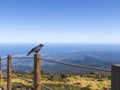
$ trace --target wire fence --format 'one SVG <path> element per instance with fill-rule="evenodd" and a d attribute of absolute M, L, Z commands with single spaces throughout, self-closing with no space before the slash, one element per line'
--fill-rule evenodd
<path fill-rule="evenodd" d="M 24 59 L 22 60 L 26 59 L 24 60 L 29 59 L 34 59 L 34 56 L 12 56 L 12 59 L 19 60 L 20 59 Z M 41 88 L 44 88 L 48 90 L 55 90 L 51 88 L 46 86 L 47 85 L 39 84 Z M 8 57 L 4 57 L 0 58 L 1 61 L 4 61 L 8 59 Z M 0 64 L 0 69 L 2 69 L 1 65 Z M 2 89 L 0 86 L 0 89 L 4 90 L 6 89 Z M 22 80 L 25 80 L 23 77 Z M 10 76 L 13 77 L 15 76 Z M 5 75 L 5 74 L 4 73 L 4 75 Z M 20 78 L 21 78 L 21 77 L 20 76 Z M 31 85 L 31 87 L 32 87 L 32 86 Z"/>
<path fill-rule="evenodd" d="M 0 60 L 6 60 L 7 58 L 8 57 L 4 57 L 0 58 Z"/>
<path fill-rule="evenodd" d="M 74 64 L 72 63 L 62 62 L 54 60 L 44 58 L 40 58 L 40 59 L 48 62 L 60 64 L 69 66 L 74 67 L 82 68 L 87 69 L 95 70 L 100 71 L 109 72 L 110 74 L 111 70 L 109 69 L 99 68 L 87 66 Z M 12 56 L 13 59 L 34 59 L 34 56 Z M 50 88 L 45 85 L 41 84 L 40 85 L 40 86 L 47 89 L 48 90 L 54 90 Z M 1 60 L 7 60 L 7 57 L 3 57 L 1 58 L 0 59 Z"/>
<path fill-rule="evenodd" d="M 40 86 L 47 89 L 48 90 L 55 90 L 51 88 L 46 86 L 47 85 L 40 84 Z"/>
<path fill-rule="evenodd" d="M 111 72 L 111 70 L 109 69 L 99 68 L 87 66 L 74 64 L 65 62 L 62 62 L 54 60 L 43 58 L 40 59 L 42 60 L 54 63 L 65 65 L 75 67 L 87 69 L 95 70 L 100 71 Z M 11 58 L 16 59 L 34 59 L 34 57 L 32 56 L 14 56 Z M 7 58 L 8 57 L 5 57 L 1 58 L 1 60 L 6 60 Z"/>
<path fill-rule="evenodd" d="M 87 69 L 97 70 L 100 71 L 111 72 L 111 70 L 110 69 L 106 69 L 93 67 L 86 66 L 74 64 L 71 63 L 61 62 L 53 60 L 42 58 L 40 59 L 43 60 L 54 63 L 66 65 L 74 67 L 82 68 Z"/>
<path fill-rule="evenodd" d="M 25 56 L 19 57 L 21 56 L 14 56 L 11 58 L 16 59 L 31 59 L 35 58 L 31 56 L 32 57 L 28 56 L 30 57 Z"/>
<path fill-rule="evenodd" d="M 13 59 L 34 59 L 34 57 L 32 56 L 12 56 Z M 6 60 L 7 58 L 8 57 L 4 57 L 0 58 L 0 60 Z"/>

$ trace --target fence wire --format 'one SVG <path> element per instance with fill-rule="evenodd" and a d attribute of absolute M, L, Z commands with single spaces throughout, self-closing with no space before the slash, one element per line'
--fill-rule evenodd
<path fill-rule="evenodd" d="M 40 59 L 43 60 L 44 60 L 49 62 L 61 64 L 70 66 L 82 68 L 95 70 L 100 71 L 111 72 L 111 70 L 110 69 L 106 69 L 93 67 L 86 66 L 80 65 L 69 63 L 56 61 L 55 60 L 51 60 L 43 58 Z"/>
<path fill-rule="evenodd" d="M 0 58 L 0 60 L 6 60 L 7 58 L 8 57 L 4 57 Z"/>
<path fill-rule="evenodd" d="M 34 59 L 34 56 L 12 56 L 13 59 Z M 7 58 L 8 57 L 4 57 L 0 58 L 0 60 L 6 60 Z"/>
<path fill-rule="evenodd" d="M 46 86 L 47 85 L 40 84 L 40 86 L 47 89 L 48 90 L 55 90 L 51 88 Z"/>
<path fill-rule="evenodd" d="M 41 60 L 48 61 L 48 62 L 60 64 L 69 66 L 81 68 L 94 70 L 107 72 L 111 72 L 111 70 L 110 69 L 106 69 L 93 67 L 81 65 L 74 64 L 72 63 L 62 62 L 54 60 L 47 59 L 45 58 L 41 58 Z M 34 56 L 12 56 L 13 59 L 34 59 Z M 47 85 L 40 84 L 40 86 L 47 89 L 48 90 L 53 90 L 55 89 L 50 89 L 52 88 L 45 86 Z M 7 60 L 7 57 L 2 57 L 4 58 L 0 58 L 0 60 Z"/>
<path fill-rule="evenodd" d="M 14 56 L 11 58 L 16 59 L 33 59 L 35 58 L 31 56 L 27 57 L 29 56 Z"/>
<path fill-rule="evenodd" d="M 61 64 L 70 66 L 82 68 L 95 70 L 100 71 L 111 72 L 111 70 L 110 69 L 106 69 L 93 67 L 81 65 L 73 64 L 71 63 L 61 62 L 54 60 L 47 59 L 43 58 L 40 59 L 43 60 L 44 60 L 49 62 Z M 34 59 L 34 56 L 12 56 L 13 59 Z M 4 57 L 0 59 L 1 60 L 6 60 L 7 58 L 8 57 Z"/>

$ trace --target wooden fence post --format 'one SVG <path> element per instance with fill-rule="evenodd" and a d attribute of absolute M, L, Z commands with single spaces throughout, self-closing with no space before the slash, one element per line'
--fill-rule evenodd
<path fill-rule="evenodd" d="M 0 58 L 0 86 L 1 84 L 2 75 L 1 66 L 2 64 L 1 63 L 2 59 L 1 61 L 1 56 Z"/>
<path fill-rule="evenodd" d="M 41 55 L 39 54 L 35 54 L 34 57 L 34 90 L 41 90 L 41 85 L 40 87 L 41 82 L 40 78 L 41 79 L 40 73 L 41 75 L 41 65 L 40 61 Z"/>
<path fill-rule="evenodd" d="M 7 57 L 7 90 L 12 90 L 12 81 L 11 77 L 12 67 L 12 57 L 13 56 L 9 55 Z"/>
<path fill-rule="evenodd" d="M 116 64 L 112 65 L 112 69 L 111 67 L 112 71 L 111 69 L 112 76 L 111 85 L 111 90 L 120 90 L 120 64 L 118 65 L 119 64 Z"/>

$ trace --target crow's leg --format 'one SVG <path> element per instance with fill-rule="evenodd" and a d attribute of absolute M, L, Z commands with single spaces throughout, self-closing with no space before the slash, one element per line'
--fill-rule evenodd
<path fill-rule="evenodd" d="M 38 54 L 38 51 L 36 51 L 36 54 Z"/>

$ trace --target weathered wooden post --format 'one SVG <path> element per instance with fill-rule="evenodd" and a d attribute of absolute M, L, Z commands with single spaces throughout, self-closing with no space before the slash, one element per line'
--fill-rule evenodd
<path fill-rule="evenodd" d="M 13 56 L 9 55 L 7 57 L 7 90 L 12 90 L 12 81 L 11 77 L 12 69 L 12 57 Z"/>
<path fill-rule="evenodd" d="M 40 77 L 41 79 L 40 73 L 41 75 L 41 62 L 40 64 L 41 55 L 39 54 L 35 54 L 34 57 L 34 90 L 41 90 L 40 84 L 41 82 Z"/>
<path fill-rule="evenodd" d="M 2 76 L 1 65 L 2 65 L 1 62 L 2 61 L 0 56 L 0 85 L 1 85 L 1 81 L 2 77 L 1 76 Z"/>
<path fill-rule="evenodd" d="M 116 64 L 112 65 L 112 69 L 111 67 L 112 71 L 111 69 L 112 76 L 111 85 L 111 90 L 120 90 L 120 64 Z"/>

